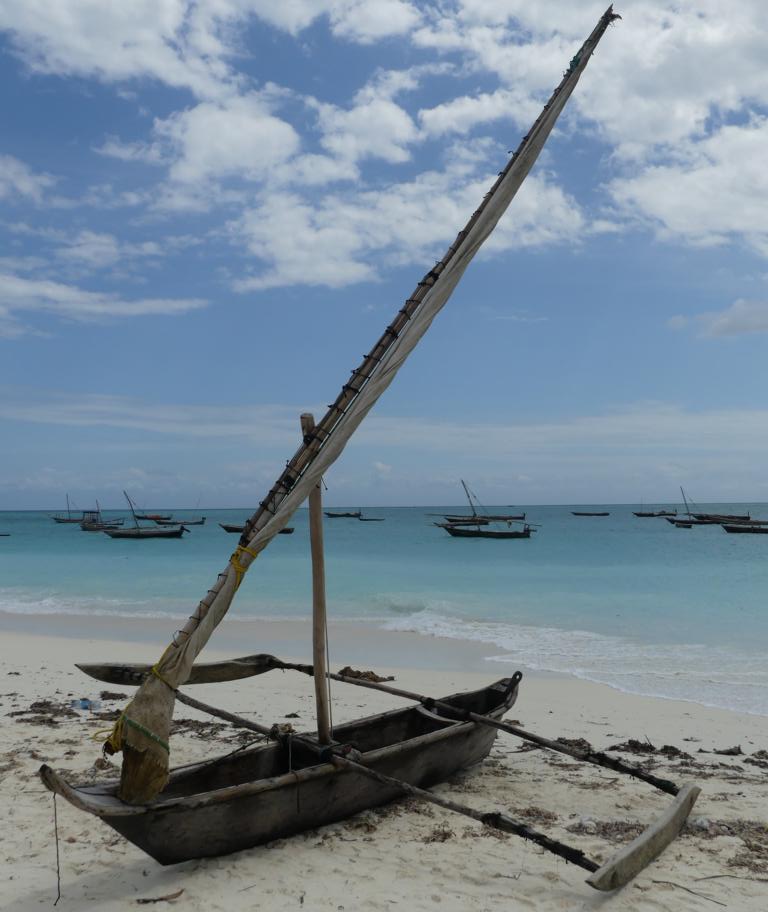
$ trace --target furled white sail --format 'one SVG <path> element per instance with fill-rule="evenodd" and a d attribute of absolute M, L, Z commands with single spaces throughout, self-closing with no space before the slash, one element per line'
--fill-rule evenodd
<path fill-rule="evenodd" d="M 452 293 L 469 263 L 493 230 L 532 167 L 605 30 L 615 17 L 610 6 L 575 57 L 547 105 L 473 216 L 443 258 L 424 279 L 348 384 L 310 437 L 306 439 L 248 524 L 234 556 L 184 627 L 175 637 L 124 713 L 108 744 L 115 750 L 124 749 L 121 795 L 125 801 L 139 802 L 151 799 L 166 784 L 168 768 L 168 736 L 174 701 L 174 690 L 188 679 L 193 662 L 228 609 L 245 572 L 256 557 L 288 521 L 343 450 L 350 437 L 388 386 Z"/>

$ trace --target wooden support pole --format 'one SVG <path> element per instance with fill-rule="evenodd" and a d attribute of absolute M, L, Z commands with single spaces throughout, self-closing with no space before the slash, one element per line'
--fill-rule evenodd
<path fill-rule="evenodd" d="M 330 719 L 329 685 L 326 643 L 326 602 L 323 531 L 322 495 L 319 483 L 312 490 L 308 497 L 312 569 L 313 603 L 313 659 L 318 739 L 321 744 L 329 744 L 332 737 Z M 304 412 L 301 416 L 301 429 L 305 440 L 315 428 L 314 416 Z"/>

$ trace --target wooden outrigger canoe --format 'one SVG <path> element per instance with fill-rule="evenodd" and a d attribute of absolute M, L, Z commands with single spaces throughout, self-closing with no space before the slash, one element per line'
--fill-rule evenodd
<path fill-rule="evenodd" d="M 415 700 L 417 704 L 335 727 L 333 742 L 325 747 L 313 736 L 287 735 L 203 704 L 177 691 L 177 700 L 280 741 L 276 743 L 175 769 L 162 793 L 148 805 L 125 804 L 117 797 L 118 781 L 81 787 L 71 785 L 46 764 L 39 771 L 45 786 L 81 810 L 99 817 L 162 864 L 233 852 L 320 826 L 410 794 L 532 841 L 590 872 L 587 884 L 601 891 L 613 890 L 630 881 L 676 838 L 701 790 L 691 783 L 680 786 L 600 752 L 584 751 L 559 741 L 552 741 L 502 721 L 503 714 L 515 704 L 522 675 L 518 672 L 483 689 L 435 700 L 382 683 L 330 673 L 329 678 Z M 543 747 L 644 781 L 676 798 L 641 835 L 601 866 L 579 850 L 555 840 L 504 814 L 479 812 L 435 795 L 424 788 L 482 760 L 488 753 L 499 729 Z M 264 653 L 225 661 L 193 665 L 187 684 L 205 684 L 237 680 L 280 668 L 314 674 L 313 666 L 284 662 Z M 139 685 L 150 672 L 149 664 L 81 664 L 77 667 L 98 680 L 117 685 Z"/>
<path fill-rule="evenodd" d="M 231 853 L 331 823 L 393 800 L 402 794 L 397 788 L 384 788 L 363 775 L 332 765 L 329 754 L 324 758 L 309 748 L 305 739 L 286 738 L 281 741 L 205 762 L 174 769 L 166 787 L 151 805 L 127 805 L 116 796 L 118 782 L 74 788 L 48 766 L 40 770 L 45 785 L 77 807 L 100 818 L 162 864 L 175 864 L 189 859 Z M 492 729 L 475 723 L 452 720 L 418 705 L 369 717 L 334 728 L 334 740 L 358 750 L 360 762 L 386 775 L 395 776 L 414 786 L 428 787 L 487 757 L 497 733 Z M 499 718 L 514 704 L 518 690 L 518 678 L 502 680 L 483 690 L 446 697 L 446 703 Z"/>

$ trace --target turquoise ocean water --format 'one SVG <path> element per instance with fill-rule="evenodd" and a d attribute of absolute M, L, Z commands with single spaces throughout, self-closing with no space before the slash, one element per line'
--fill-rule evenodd
<path fill-rule="evenodd" d="M 387 520 L 371 524 L 337 518 L 324 523 L 329 611 L 335 620 L 365 621 L 374 627 L 481 642 L 489 661 L 511 661 L 530 668 L 569 673 L 635 693 L 684 699 L 768 716 L 768 535 L 727 535 L 718 525 L 678 530 L 662 519 L 636 519 L 630 505 L 574 508 L 606 510 L 612 515 L 604 518 L 576 518 L 567 506 L 526 507 L 529 521 L 542 524 L 530 541 L 456 540 L 432 525 L 428 512 L 464 512 L 463 508 L 369 508 L 363 513 Z M 225 533 L 217 523 L 244 521 L 247 510 L 175 511 L 176 518 L 205 512 L 209 519 L 180 540 L 118 541 L 99 533 L 84 533 L 75 525 L 57 525 L 43 512 L 0 512 L 0 551 L 0 611 L 41 615 L 54 613 L 186 617 L 226 564 L 239 536 Z M 311 590 L 307 513 L 301 509 L 292 521 L 296 533 L 277 537 L 250 570 L 232 611 L 241 617 L 308 618 Z M 700 508 L 768 517 L 768 504 L 709 504 Z"/>

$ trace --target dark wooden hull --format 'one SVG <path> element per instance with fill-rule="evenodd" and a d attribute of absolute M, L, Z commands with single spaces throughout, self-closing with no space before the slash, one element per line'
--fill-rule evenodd
<path fill-rule="evenodd" d="M 750 514 L 710 514 L 706 513 L 702 514 L 692 513 L 693 518 L 701 521 L 705 521 L 717 523 L 728 522 L 737 522 L 750 519 Z"/>
<path fill-rule="evenodd" d="M 722 527 L 727 533 L 736 534 L 768 534 L 768 526 L 748 523 L 721 523 Z"/>
<path fill-rule="evenodd" d="M 677 511 L 655 511 L 657 512 L 649 511 L 650 512 L 642 511 L 633 511 L 633 515 L 640 518 L 661 517 L 674 517 L 677 515 Z"/>
<path fill-rule="evenodd" d="M 105 529 L 104 532 L 112 538 L 127 539 L 174 538 L 181 538 L 187 530 L 182 526 L 170 527 L 114 529 Z"/>
<path fill-rule="evenodd" d="M 271 744 L 174 770 L 164 791 L 149 805 L 126 805 L 116 797 L 117 782 L 79 788 L 71 786 L 49 767 L 41 767 L 40 774 L 46 786 L 82 810 L 93 813 L 162 864 L 173 864 L 196 858 L 228 854 L 341 820 L 399 797 L 401 793 L 350 769 L 338 768 L 329 762 L 318 764 L 314 754 L 295 740 L 289 757 L 285 744 Z M 415 705 L 336 727 L 334 734 L 339 743 L 357 745 L 363 765 L 421 787 L 429 787 L 486 758 L 497 732 L 486 725 L 451 720 Z M 499 718 L 514 704 L 518 690 L 507 678 L 482 690 L 444 698 L 457 707 Z"/>
<path fill-rule="evenodd" d="M 176 525 L 180 523 L 186 526 L 195 525 L 204 525 L 206 521 L 206 517 L 201 517 L 198 519 L 168 520 L 154 520 L 156 524 L 161 526 Z"/>
<path fill-rule="evenodd" d="M 352 512 L 334 512 L 324 511 L 324 515 L 329 518 L 351 518 L 360 519 L 362 515 L 360 511 Z"/>
<path fill-rule="evenodd" d="M 171 514 L 157 514 L 135 513 L 136 519 L 143 520 L 153 521 L 162 520 L 167 521 L 171 520 Z"/>
<path fill-rule="evenodd" d="M 603 517 L 611 515 L 609 512 L 595 512 L 575 511 L 571 511 L 572 515 L 582 517 Z"/>
<path fill-rule="evenodd" d="M 220 527 L 225 531 L 229 533 L 243 533 L 245 526 L 243 525 L 219 523 Z M 292 534 L 294 531 L 294 527 L 287 527 L 287 526 L 280 530 L 278 534 Z"/>
<path fill-rule="evenodd" d="M 443 524 L 436 524 L 454 537 L 475 538 L 510 539 L 515 539 L 530 538 L 531 534 L 531 529 L 527 526 L 521 530 L 498 530 L 483 528 L 469 528 L 463 525 L 457 526 L 451 523 L 445 523 Z"/>
<path fill-rule="evenodd" d="M 49 517 L 55 522 L 60 524 L 73 523 L 80 523 L 83 521 L 81 517 L 79 518 L 64 517 L 54 516 Z"/>
<path fill-rule="evenodd" d="M 444 515 L 445 520 L 450 523 L 475 524 L 479 521 L 484 524 L 496 521 L 523 521 L 526 517 L 526 513 L 520 514 L 478 514 L 472 517 L 464 515 Z"/>
<path fill-rule="evenodd" d="M 435 525 L 442 527 L 447 524 L 454 526 L 475 526 L 488 525 L 490 521 L 486 519 L 474 519 L 472 518 L 462 519 L 451 517 L 445 517 L 445 523 L 435 523 Z"/>
<path fill-rule="evenodd" d="M 92 532 L 98 532 L 116 530 L 121 529 L 122 524 L 122 520 L 119 522 L 84 522 L 80 524 L 81 531 Z"/>
<path fill-rule="evenodd" d="M 686 518 L 682 519 L 668 518 L 666 520 L 677 527 L 683 527 L 688 528 L 694 526 L 719 525 L 717 521 L 709 519 L 703 519 L 705 520 Z"/>

